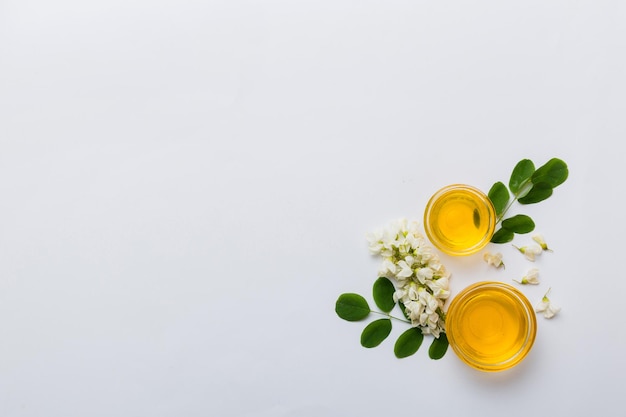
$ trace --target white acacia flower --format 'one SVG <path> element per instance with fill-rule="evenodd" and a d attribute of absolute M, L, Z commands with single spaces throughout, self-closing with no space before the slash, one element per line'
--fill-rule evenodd
<path fill-rule="evenodd" d="M 432 313 L 430 314 L 425 314 L 426 318 L 425 321 L 425 325 L 428 326 L 428 327 L 431 332 L 435 329 L 437 328 L 439 320 L 439 315 L 436 313 Z"/>
<path fill-rule="evenodd" d="M 413 221 L 407 224 L 407 230 L 408 234 L 414 236 L 418 239 L 421 239 L 420 230 L 420 226 L 418 222 L 417 221 Z"/>
<path fill-rule="evenodd" d="M 433 295 L 426 291 L 424 291 L 425 297 L 424 295 L 423 299 L 425 302 L 425 312 L 430 315 L 436 312 L 439 307 L 439 303 L 438 301 Z"/>
<path fill-rule="evenodd" d="M 412 232 L 410 232 L 405 236 L 404 240 L 404 244 L 409 250 L 413 250 L 423 244 L 420 240 L 420 238 Z"/>
<path fill-rule="evenodd" d="M 388 240 L 393 241 L 398 241 L 402 237 L 406 236 L 407 228 L 407 219 L 402 218 L 395 221 L 393 221 L 388 229 L 386 229 Z"/>
<path fill-rule="evenodd" d="M 525 255 L 526 258 L 531 261 L 534 261 L 536 256 L 540 255 L 542 253 L 542 249 L 539 245 L 533 244 L 534 245 L 519 247 L 513 245 L 518 251 Z"/>
<path fill-rule="evenodd" d="M 538 268 L 533 268 L 528 271 L 526 275 L 521 278 L 521 280 L 515 280 L 514 278 L 514 281 L 524 285 L 529 284 L 536 285 L 540 283 L 538 278 L 539 272 Z"/>
<path fill-rule="evenodd" d="M 378 274 L 379 276 L 389 278 L 395 278 L 398 269 L 395 263 L 388 259 L 384 259 L 379 269 Z"/>
<path fill-rule="evenodd" d="M 413 282 L 411 282 L 408 286 L 408 290 L 407 294 L 410 300 L 418 300 L 419 298 L 417 285 Z"/>
<path fill-rule="evenodd" d="M 409 300 L 405 305 L 405 309 L 407 314 L 411 320 L 413 325 L 417 325 L 421 324 L 421 317 L 423 313 L 424 309 L 424 305 L 417 301 L 413 300 Z"/>
<path fill-rule="evenodd" d="M 393 295 L 394 301 L 398 302 L 399 301 L 406 305 L 411 301 L 417 300 L 418 298 L 415 285 L 411 282 L 397 288 Z"/>
<path fill-rule="evenodd" d="M 415 254 L 421 259 L 423 263 L 428 263 L 436 259 L 436 256 L 432 253 L 432 249 L 428 246 L 424 246 L 423 242 L 421 247 L 415 248 Z"/>
<path fill-rule="evenodd" d="M 413 271 L 410 264 L 405 261 L 406 260 L 402 260 L 398 262 L 397 266 L 400 267 L 400 271 L 397 273 L 396 277 L 399 279 L 404 279 L 409 278 L 412 274 L 413 276 Z"/>
<path fill-rule="evenodd" d="M 539 313 L 539 312 L 543 313 L 545 318 L 549 319 L 555 316 L 561 309 L 560 307 L 551 302 L 548 296 L 549 291 L 550 293 L 551 287 L 545 294 L 542 299 L 535 307 L 535 311 Z"/>
<path fill-rule="evenodd" d="M 443 269 L 444 269 L 442 264 L 440 263 L 438 259 L 431 259 L 427 262 L 427 266 L 432 270 L 434 274 L 438 274 L 440 272 L 444 272 Z"/>
<path fill-rule="evenodd" d="M 407 291 L 403 288 L 398 288 L 393 294 L 393 299 L 396 303 L 399 301 L 406 305 L 407 299 L 406 301 L 406 297 Z"/>
<path fill-rule="evenodd" d="M 394 301 L 402 303 L 412 326 L 420 329 L 423 334 L 432 334 L 437 338 L 445 329 L 445 321 L 443 317 L 445 301 L 450 297 L 449 284 L 449 274 L 438 258 L 419 231 L 419 224 L 415 222 L 409 222 L 404 218 L 391 223 L 388 227 L 366 235 L 370 252 L 374 255 L 380 256 L 382 261 L 379 270 L 379 276 L 388 278 L 395 281 Z"/>
<path fill-rule="evenodd" d="M 438 298 L 444 300 L 450 297 L 449 284 L 449 277 L 441 277 L 440 279 L 428 281 L 426 285 L 431 289 L 434 296 Z"/>
<path fill-rule="evenodd" d="M 543 237 L 541 234 L 536 234 L 532 236 L 532 239 L 539 244 L 542 250 L 552 252 L 552 251 L 548 246 Z"/>
<path fill-rule="evenodd" d="M 505 266 L 502 260 L 502 255 L 501 253 L 491 254 L 490 252 L 486 252 L 483 256 L 484 261 L 489 265 L 493 265 L 496 269 L 501 267 L 505 268 Z"/>
<path fill-rule="evenodd" d="M 431 280 L 433 277 L 433 270 L 429 267 L 418 268 L 416 276 L 418 281 L 423 284 L 428 280 Z"/>
<path fill-rule="evenodd" d="M 439 338 L 441 332 L 445 331 L 445 324 L 441 317 L 439 317 L 436 323 L 430 322 L 426 319 L 427 325 L 421 327 L 422 334 L 426 335 L 431 333 L 435 338 Z"/>
<path fill-rule="evenodd" d="M 384 246 L 383 236 L 384 237 L 382 230 L 377 231 L 371 232 L 366 234 L 366 238 L 368 242 L 368 247 L 371 254 L 379 254 Z"/>

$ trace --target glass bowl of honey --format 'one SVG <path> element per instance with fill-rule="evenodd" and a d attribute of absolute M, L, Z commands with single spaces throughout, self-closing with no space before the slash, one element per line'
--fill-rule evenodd
<path fill-rule="evenodd" d="M 519 291 L 510 285 L 500 282 L 485 281 L 473 284 L 461 291 L 451 302 L 446 315 L 446 332 L 451 348 L 464 363 L 478 370 L 490 372 L 506 370 L 516 365 L 524 359 L 529 352 L 534 342 L 536 334 L 536 319 L 533 308 L 527 298 Z"/>
<path fill-rule="evenodd" d="M 478 189 L 472 186 L 463 184 L 453 184 L 442 188 L 433 195 L 428 202 L 424 214 L 424 223 L 425 233 L 433 245 L 448 255 L 459 256 L 469 255 L 478 252 L 489 243 L 494 233 L 497 219 L 495 209 L 488 196 Z"/>

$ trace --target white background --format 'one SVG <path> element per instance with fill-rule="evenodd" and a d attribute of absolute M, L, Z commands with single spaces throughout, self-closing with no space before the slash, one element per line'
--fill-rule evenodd
<path fill-rule="evenodd" d="M 622 152 L 619 147 L 625 136 L 626 6 L 621 1 L 280 1 L 0 0 L 0 416 L 330 416 L 435 415 L 528 416 L 621 415 L 626 370 L 624 324 L 624 220 L 619 196 L 623 189 Z M 530 264 L 508 244 L 488 248 L 504 254 L 506 270 L 491 269 L 478 256 L 442 259 L 451 273 L 453 294 L 476 280 L 492 279 L 510 282 L 534 266 L 540 269 L 541 285 L 522 290 L 534 304 L 546 290 L 563 311 L 551 321 L 538 316 L 537 342 L 527 359 L 509 372 L 482 374 L 464 365 L 451 351 L 438 362 L 427 358 L 428 337 L 416 355 L 400 361 L 393 356 L 393 342 L 404 328 L 396 325 L 390 338 L 374 349 L 361 348 L 359 339 L 364 323 L 349 323 L 336 317 L 333 304 L 341 292 L 359 292 L 369 299 L 379 262 L 368 254 L 364 235 L 398 217 L 420 220 L 428 197 L 441 186 L 460 181 L 486 190 L 496 181 L 506 181 L 517 160 L 530 157 L 538 166 L 556 155 L 569 163 L 570 177 L 551 198 L 537 205 L 511 209 L 531 215 L 554 251 Z M 531 243 L 528 235 L 515 238 L 516 245 Z"/>

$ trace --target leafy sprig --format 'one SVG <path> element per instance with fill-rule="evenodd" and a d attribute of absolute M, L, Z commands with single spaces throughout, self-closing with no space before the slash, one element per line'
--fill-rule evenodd
<path fill-rule="evenodd" d="M 537 169 L 531 159 L 524 159 L 518 162 L 514 168 L 510 177 L 508 187 L 503 182 L 496 182 L 489 191 L 488 195 L 494 206 L 500 228 L 493 234 L 491 243 L 504 243 L 512 241 L 515 234 L 524 234 L 533 231 L 536 223 L 528 216 L 521 213 L 505 219 L 506 214 L 515 201 L 523 205 L 538 203 L 550 197 L 553 193 L 554 188 L 562 184 L 568 178 L 568 168 L 565 162 L 557 158 L 553 158 Z"/>
<path fill-rule="evenodd" d="M 395 286 L 388 278 L 380 277 L 375 282 L 373 286 L 373 298 L 376 305 L 381 311 L 372 310 L 364 297 L 355 293 L 345 293 L 340 295 L 336 301 L 335 310 L 339 317 L 348 321 L 361 321 L 367 318 L 371 313 L 383 315 L 387 317 L 371 321 L 364 329 L 361 334 L 361 346 L 371 348 L 378 346 L 390 335 L 392 328 L 392 320 L 396 320 L 411 326 L 411 321 L 407 319 L 402 303 L 394 301 Z M 394 353 L 397 358 L 405 358 L 417 352 L 422 344 L 424 336 L 419 328 L 410 327 L 399 336 L 394 345 Z M 434 338 L 429 348 L 429 358 L 434 359 L 441 359 L 445 354 L 449 345 L 445 333 L 440 333 L 439 338 Z M 395 317 L 390 314 L 397 304 L 403 314 L 404 318 Z"/>

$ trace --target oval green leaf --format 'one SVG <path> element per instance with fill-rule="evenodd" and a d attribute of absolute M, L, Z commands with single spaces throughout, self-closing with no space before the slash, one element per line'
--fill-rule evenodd
<path fill-rule="evenodd" d="M 361 335 L 361 344 L 363 347 L 370 348 L 378 346 L 383 340 L 385 340 L 390 333 L 392 328 L 392 324 L 390 319 L 378 319 L 368 324 L 363 331 Z"/>
<path fill-rule="evenodd" d="M 495 232 L 490 241 L 493 243 L 499 244 L 502 243 L 506 243 L 512 241 L 514 237 L 514 232 L 504 228 L 502 228 Z"/>
<path fill-rule="evenodd" d="M 535 167 L 533 162 L 528 159 L 523 159 L 517 163 L 511 175 L 509 182 L 509 187 L 513 194 L 518 195 L 520 191 L 524 186 L 528 182 L 535 171 Z"/>
<path fill-rule="evenodd" d="M 340 295 L 336 302 L 335 310 L 338 316 L 343 319 L 349 321 L 358 321 L 363 319 L 369 315 L 370 309 L 368 304 L 364 297 L 358 294 L 352 293 L 345 293 Z"/>
<path fill-rule="evenodd" d="M 491 188 L 488 193 L 488 196 L 494 206 L 496 213 L 498 216 L 502 213 L 506 206 L 509 200 L 510 196 L 508 191 L 505 185 L 501 182 L 496 182 Z"/>
<path fill-rule="evenodd" d="M 553 188 L 554 188 L 563 183 L 568 177 L 568 168 L 565 162 L 557 158 L 552 158 L 545 164 L 537 169 L 532 176 L 532 180 L 533 184 L 545 183 L 549 184 Z"/>
<path fill-rule="evenodd" d="M 544 183 L 533 184 L 533 188 L 529 191 L 527 195 L 522 198 L 519 198 L 518 201 L 521 204 L 532 204 L 537 203 L 544 200 L 548 198 L 553 194 L 553 188 L 550 184 Z"/>
<path fill-rule="evenodd" d="M 531 191 L 533 187 L 533 183 L 531 181 L 527 181 L 529 182 L 524 183 L 519 191 L 515 194 L 519 202 L 519 199 L 524 197 Z"/>
<path fill-rule="evenodd" d="M 397 340 L 394 346 L 394 353 L 397 358 L 404 358 L 412 355 L 417 352 L 422 343 L 424 337 L 421 331 L 417 328 L 410 328 L 401 334 Z"/>
<path fill-rule="evenodd" d="M 389 313 L 394 307 L 396 303 L 393 298 L 393 295 L 395 291 L 395 288 L 392 282 L 388 279 L 384 277 L 379 277 L 375 282 L 373 286 L 373 297 L 376 304 L 382 311 Z"/>
<path fill-rule="evenodd" d="M 429 348 L 429 358 L 436 360 L 441 359 L 445 354 L 448 348 L 449 344 L 447 337 L 445 333 L 441 333 L 439 337 L 434 339 Z"/>
<path fill-rule="evenodd" d="M 526 215 L 519 214 L 510 218 L 503 220 L 501 225 L 503 229 L 506 229 L 518 234 L 523 234 L 528 233 L 534 230 L 535 226 L 534 221 L 530 217 Z"/>

